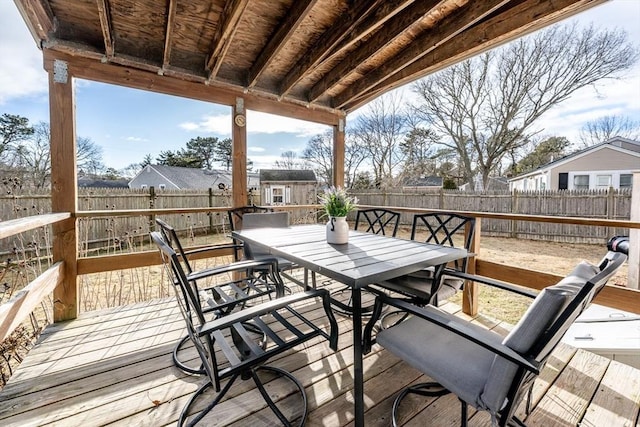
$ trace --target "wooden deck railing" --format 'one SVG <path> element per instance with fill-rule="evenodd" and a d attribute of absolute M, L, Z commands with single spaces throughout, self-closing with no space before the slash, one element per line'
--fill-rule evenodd
<path fill-rule="evenodd" d="M 66 281 L 75 283 L 77 278 L 65 277 L 64 262 L 57 262 L 6 303 L 0 306 L 0 341 L 10 334 L 54 288 L 63 286 Z M 470 269 L 478 274 L 497 279 L 516 283 L 534 289 L 541 289 L 558 281 L 562 276 L 492 262 L 475 256 L 470 265 Z M 475 246 L 479 248 L 481 236 L 479 224 L 482 218 L 487 218 L 511 221 L 529 221 L 636 229 L 640 229 L 640 222 L 634 221 L 613 220 L 497 213 L 456 211 L 457 213 L 477 217 Z M 78 275 L 112 271 L 160 264 L 161 260 L 156 251 L 145 251 L 128 254 L 121 254 L 78 258 L 76 269 Z M 188 208 L 125 210 L 81 211 L 73 215 L 74 219 L 96 217 L 150 216 L 192 213 L 225 212 L 227 208 Z M 611 307 L 640 314 L 640 291 L 616 286 L 607 286 L 599 295 L 595 302 Z M 50 224 L 55 224 L 69 219 L 72 215 L 68 213 L 54 213 L 15 220 L 0 222 L 0 239 Z M 477 295 L 477 285 L 469 284 L 470 288 L 463 295 L 463 309 L 470 314 L 475 314 L 478 308 Z M 385 208 L 407 213 L 436 212 L 439 210 L 408 208 L 395 206 L 389 207 Z M 312 209 L 320 209 L 318 205 L 297 205 L 293 206 L 274 207 L 275 210 Z M 210 251 L 207 256 L 223 256 L 231 254 L 230 250 Z"/>

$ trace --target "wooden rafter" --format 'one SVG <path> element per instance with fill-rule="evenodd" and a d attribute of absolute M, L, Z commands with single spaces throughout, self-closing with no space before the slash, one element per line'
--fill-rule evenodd
<path fill-rule="evenodd" d="M 457 42 L 442 45 L 404 69 L 380 82 L 366 93 L 359 97 L 355 97 L 343 105 L 347 112 L 355 110 L 383 93 L 411 82 L 422 76 L 433 73 L 504 43 L 544 27 L 602 2 L 602 0 L 559 0 L 552 2 L 541 2 L 537 0 L 526 0 L 507 10 L 465 31 Z"/>
<path fill-rule="evenodd" d="M 271 38 L 250 69 L 247 78 L 247 87 L 253 87 L 263 71 L 267 68 L 270 62 L 280 51 L 299 26 L 300 24 L 314 6 L 318 0 L 299 0 L 294 2 L 292 9 L 288 11 L 286 18 Z"/>
<path fill-rule="evenodd" d="M 386 0 L 368 0 L 358 2 L 356 7 L 347 12 L 344 17 L 336 21 L 336 24 L 327 29 L 323 34 L 305 54 L 300 59 L 287 74 L 280 85 L 279 92 L 280 96 L 285 96 L 293 87 L 301 79 L 324 59 L 329 52 L 348 34 L 373 10 Z"/>
<path fill-rule="evenodd" d="M 112 27 L 109 7 L 108 0 L 96 0 L 100 21 L 103 37 L 105 49 L 105 56 L 109 59 L 113 57 L 115 52 L 114 41 L 112 36 L 113 32 Z"/>
<path fill-rule="evenodd" d="M 226 3 L 220 18 L 215 35 L 212 42 L 212 48 L 210 53 L 206 62 L 206 69 L 209 73 L 208 81 L 210 82 L 215 79 L 221 65 L 222 61 L 230 46 L 234 33 L 238 27 L 238 23 L 247 5 L 249 0 L 231 0 Z"/>
<path fill-rule="evenodd" d="M 350 54 L 314 85 L 309 92 L 308 97 L 309 101 L 314 101 L 339 82 L 340 80 L 345 78 L 361 64 L 388 46 L 410 26 L 420 20 L 430 11 L 439 4 L 441 0 L 417 1 L 403 10 L 387 22 L 384 29 L 377 32 L 371 38 L 356 51 Z"/>
<path fill-rule="evenodd" d="M 169 0 L 165 37 L 163 55 L 163 61 L 162 66 L 163 70 L 169 66 L 171 53 L 171 48 L 173 41 L 173 35 L 174 23 L 176 14 L 177 6 L 177 0 Z"/>
<path fill-rule="evenodd" d="M 51 9 L 48 1 L 38 0 L 15 0 L 15 4 L 25 20 L 33 37 L 39 41 L 48 40 L 50 33 L 55 32 L 55 23 L 53 11 Z"/>
<path fill-rule="evenodd" d="M 384 80 L 387 76 L 395 74 L 426 55 L 434 49 L 446 43 L 457 35 L 481 21 L 511 0 L 486 0 L 481 2 L 471 2 L 443 19 L 433 31 L 426 31 L 421 34 L 396 56 L 370 72 L 339 95 L 334 98 L 334 105 L 342 107 Z M 471 46 L 465 46 L 468 50 Z"/>

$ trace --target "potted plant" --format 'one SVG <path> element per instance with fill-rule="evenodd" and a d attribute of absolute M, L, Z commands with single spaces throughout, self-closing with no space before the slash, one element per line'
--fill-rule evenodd
<path fill-rule="evenodd" d="M 327 242 L 331 244 L 346 244 L 348 240 L 349 227 L 346 221 L 347 214 L 356 208 L 357 198 L 349 196 L 343 188 L 331 186 L 318 196 L 320 203 L 323 207 L 328 220 L 326 228 Z"/>

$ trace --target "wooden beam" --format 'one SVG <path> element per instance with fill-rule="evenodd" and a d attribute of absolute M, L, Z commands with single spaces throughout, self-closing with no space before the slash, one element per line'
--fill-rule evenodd
<path fill-rule="evenodd" d="M 343 119 L 338 125 L 333 127 L 333 185 L 337 187 L 344 187 L 344 174 L 345 152 L 345 122 Z"/>
<path fill-rule="evenodd" d="M 477 316 L 479 309 L 479 287 L 477 283 L 470 281 L 465 281 L 463 286 L 462 305 L 462 311 L 466 314 L 472 316 Z M 481 247 L 481 228 L 482 222 L 481 218 L 476 218 L 474 228 L 472 231 L 468 222 L 465 226 L 465 241 L 469 233 L 473 232 L 473 238 L 469 250 L 474 256 L 470 257 L 467 267 L 467 272 L 471 274 L 476 274 L 477 270 L 476 266 L 477 260 Z"/>
<path fill-rule="evenodd" d="M 236 97 L 241 96 L 245 98 L 245 108 L 248 109 L 330 125 L 336 124 L 340 118 L 345 116 L 342 111 L 319 107 L 289 100 L 279 101 L 276 96 L 257 92 L 245 94 L 242 90 L 228 86 L 208 85 L 203 84 L 205 79 L 198 81 L 189 81 L 174 77 L 167 72 L 160 76 L 157 72 L 159 67 L 149 71 L 133 68 L 129 68 L 109 63 L 101 63 L 99 53 L 93 59 L 69 54 L 50 49 L 44 49 L 45 69 L 52 69 L 54 60 L 59 59 L 68 63 L 70 71 L 75 77 L 127 87 L 188 98 L 225 105 L 234 105 Z"/>
<path fill-rule="evenodd" d="M 163 54 L 163 61 L 162 66 L 163 70 L 169 66 L 171 54 L 171 49 L 173 41 L 173 37 L 174 23 L 176 14 L 177 6 L 177 0 L 169 0 L 169 3 L 167 13 L 167 20 L 165 34 L 165 38 Z"/>
<path fill-rule="evenodd" d="M 340 94 L 340 99 L 334 101 L 334 105 L 343 104 L 345 110 L 349 112 L 354 110 L 386 92 L 404 85 L 424 76 L 438 71 L 447 67 L 551 24 L 608 0 L 561 0 L 550 2 L 535 0 L 525 0 L 504 12 L 490 18 L 467 30 L 451 42 L 438 47 L 403 69 L 381 81 L 361 96 L 355 93 L 363 93 L 358 87 L 345 94 Z M 368 82 L 363 82 L 363 86 L 370 86 Z M 374 74 L 373 80 L 380 77 Z"/>
<path fill-rule="evenodd" d="M 158 265 L 162 264 L 162 260 L 159 251 L 155 250 L 123 254 L 86 257 L 78 259 L 78 275 L 82 275 L 114 271 L 114 265 L 119 270 Z M 213 248 L 210 251 L 202 252 L 188 256 L 189 260 L 195 260 L 234 255 L 234 249 L 217 249 Z M 186 252 L 196 249 L 202 249 L 202 246 L 185 248 Z"/>
<path fill-rule="evenodd" d="M 232 181 L 233 207 L 237 207 L 246 206 L 248 199 L 248 195 L 247 188 L 248 184 L 247 179 L 247 143 L 246 120 L 246 110 L 244 106 L 244 100 L 238 97 L 232 111 Z"/>
<path fill-rule="evenodd" d="M 54 321 L 70 320 L 77 317 L 79 304 L 78 299 L 77 263 L 78 253 L 77 221 L 74 215 L 77 210 L 77 178 L 75 116 L 75 103 L 72 76 L 68 71 L 67 64 L 62 61 L 57 61 L 49 72 L 51 179 L 51 209 L 53 213 L 62 212 L 70 212 L 71 217 L 53 224 L 53 262 L 63 261 L 64 269 L 64 281 L 54 288 Z"/>
<path fill-rule="evenodd" d="M 467 29 L 472 27 L 509 2 L 511 0 L 487 0 L 480 2 L 469 2 L 463 7 L 450 14 L 443 19 L 432 29 L 423 32 L 395 57 L 374 69 L 352 85 L 342 93 L 335 97 L 334 105 L 343 106 L 367 91 L 390 75 L 397 73 L 412 63 L 418 60 L 439 46 L 446 43 Z M 459 44 L 457 40 L 451 43 Z"/>
<path fill-rule="evenodd" d="M 277 55 L 297 29 L 310 10 L 314 7 L 318 0 L 299 0 L 294 2 L 293 6 L 287 13 L 284 21 L 279 27 L 275 33 L 269 40 L 267 44 L 254 63 L 248 73 L 247 80 L 247 86 L 252 87 L 256 84 L 257 80 L 273 59 Z"/>
<path fill-rule="evenodd" d="M 114 47 L 114 43 L 112 35 L 113 31 L 112 28 L 110 12 L 108 0 L 96 0 L 100 21 L 105 49 L 105 55 L 107 59 L 111 59 L 114 55 L 115 50 Z"/>
<path fill-rule="evenodd" d="M 286 95 L 293 87 L 298 82 L 308 73 L 312 71 L 328 53 L 368 15 L 372 9 L 383 3 L 384 0 L 365 0 L 356 2 L 356 6 L 350 10 L 333 25 L 325 31 L 319 39 L 315 41 L 308 51 L 301 57 L 284 78 L 280 85 L 279 92 L 281 97 Z"/>
<path fill-rule="evenodd" d="M 220 17 L 214 37 L 212 41 L 212 48 L 210 53 L 206 62 L 206 68 L 209 74 L 208 81 L 210 82 L 214 80 L 217 74 L 225 56 L 229 48 L 234 34 L 238 27 L 238 24 L 248 3 L 248 0 L 230 0 L 225 2 L 224 8 Z"/>
<path fill-rule="evenodd" d="M 63 263 L 57 262 L 39 276 L 25 287 L 19 291 L 8 301 L 0 306 L 0 343 L 6 338 L 25 320 L 42 301 L 50 293 L 63 282 L 64 276 L 64 268 Z"/>
<path fill-rule="evenodd" d="M 71 218 L 71 213 L 54 213 L 52 214 L 48 214 L 38 215 L 0 222 L 0 240 L 17 234 L 23 232 L 31 230 Z"/>
<path fill-rule="evenodd" d="M 356 69 L 361 64 L 390 45 L 399 36 L 409 27 L 419 21 L 429 12 L 441 2 L 441 0 L 430 0 L 428 1 L 418 1 L 407 7 L 388 21 L 385 25 L 384 29 L 377 32 L 368 39 L 358 50 L 350 53 L 345 59 L 340 62 L 311 88 L 308 97 L 310 101 L 317 99 Z"/>
<path fill-rule="evenodd" d="M 53 14 L 48 1 L 38 0 L 14 0 L 17 7 L 28 27 L 32 35 L 38 44 L 39 45 L 41 41 L 47 40 L 51 34 L 55 31 L 56 25 Z"/>

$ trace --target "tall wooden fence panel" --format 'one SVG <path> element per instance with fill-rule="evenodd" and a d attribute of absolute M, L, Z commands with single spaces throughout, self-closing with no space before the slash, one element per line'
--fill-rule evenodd
<path fill-rule="evenodd" d="M 503 213 L 514 213 L 532 215 L 570 216 L 590 218 L 600 218 L 624 220 L 630 218 L 631 191 L 608 190 L 586 191 L 498 192 L 468 192 L 454 191 L 410 192 L 390 191 L 385 193 L 377 191 L 354 192 L 360 203 L 366 205 L 398 206 L 416 208 Z M 486 235 L 574 243 L 601 243 L 613 235 L 628 235 L 628 229 L 531 222 L 482 219 L 482 232 Z M 401 222 L 407 225 L 411 224 L 412 214 L 402 214 Z"/>

